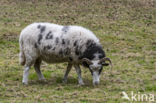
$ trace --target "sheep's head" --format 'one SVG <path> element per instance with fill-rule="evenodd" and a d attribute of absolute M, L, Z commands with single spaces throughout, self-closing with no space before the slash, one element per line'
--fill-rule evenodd
<path fill-rule="evenodd" d="M 98 85 L 100 81 L 100 75 L 104 65 L 105 66 L 111 65 L 111 69 L 112 67 L 112 63 L 110 59 L 106 57 L 105 57 L 99 60 L 98 59 L 96 60 L 90 60 L 86 58 L 83 58 L 82 61 L 83 62 L 87 63 L 90 71 L 92 75 L 93 79 L 93 85 Z M 105 63 L 108 61 L 110 63 Z"/>

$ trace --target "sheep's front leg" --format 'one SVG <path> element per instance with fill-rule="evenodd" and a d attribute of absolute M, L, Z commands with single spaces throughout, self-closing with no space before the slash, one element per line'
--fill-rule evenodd
<path fill-rule="evenodd" d="M 26 85 L 28 84 L 28 79 L 30 66 L 25 66 L 23 74 L 23 78 L 22 83 Z"/>
<path fill-rule="evenodd" d="M 84 83 L 81 76 L 81 70 L 79 65 L 76 65 L 74 66 L 78 75 L 78 79 L 79 85 L 84 85 Z"/>
<path fill-rule="evenodd" d="M 63 82 L 63 83 L 67 83 L 67 78 L 70 71 L 72 67 L 72 64 L 68 64 L 67 69 L 64 75 Z"/>

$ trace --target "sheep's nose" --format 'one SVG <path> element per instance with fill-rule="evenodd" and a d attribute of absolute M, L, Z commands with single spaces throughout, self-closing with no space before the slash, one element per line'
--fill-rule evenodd
<path fill-rule="evenodd" d="M 100 82 L 96 81 L 95 80 L 94 85 L 98 85 L 99 83 Z"/>

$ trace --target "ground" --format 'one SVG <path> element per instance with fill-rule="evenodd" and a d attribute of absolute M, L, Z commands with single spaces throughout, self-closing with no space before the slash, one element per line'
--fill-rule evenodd
<path fill-rule="evenodd" d="M 44 0 L 0 0 L 0 103 L 40 103 L 78 103 L 130 103 L 130 101 L 122 99 L 122 92 L 125 91 L 130 96 L 132 91 L 136 94 L 154 94 L 156 102 L 156 0 L 89 0 Z M 62 80 L 67 64 L 68 63 L 58 64 L 50 64 L 42 63 L 42 71 L 47 81 L 43 82 L 38 81 L 34 68 L 30 68 L 29 85 L 26 86 L 22 84 L 22 79 L 23 67 L 19 65 L 18 57 L 19 49 L 18 39 L 21 31 L 25 26 L 34 22 L 48 22 L 65 25 L 79 25 L 92 30 L 99 39 L 106 53 L 107 57 L 111 58 L 113 65 L 113 70 L 111 71 L 109 67 L 105 67 L 101 75 L 100 85 L 97 87 L 92 86 L 92 76 L 87 68 L 82 67 L 82 75 L 86 86 L 78 86 L 76 73 L 74 67 L 69 76 L 69 80 L 67 84 L 63 84 Z M 150 103 L 144 100 L 143 102 L 137 102 L 133 101 L 133 103 Z"/>

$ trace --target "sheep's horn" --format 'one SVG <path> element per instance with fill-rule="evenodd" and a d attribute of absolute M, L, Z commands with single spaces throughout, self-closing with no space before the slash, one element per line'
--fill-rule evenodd
<path fill-rule="evenodd" d="M 110 58 L 105 57 L 103 58 L 98 62 L 101 63 L 107 61 L 108 61 L 111 67 L 111 70 L 113 68 L 112 61 L 111 62 Z"/>
<path fill-rule="evenodd" d="M 89 59 L 85 58 L 84 59 L 83 57 L 82 62 L 87 62 L 88 65 L 92 64 L 92 63 Z"/>

